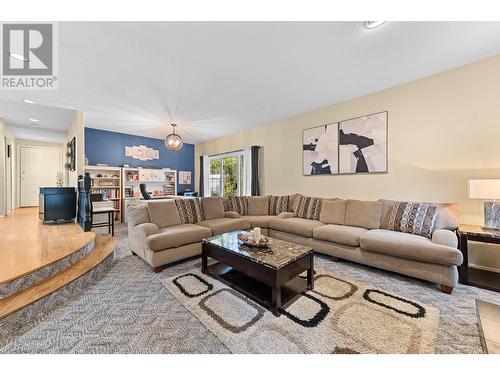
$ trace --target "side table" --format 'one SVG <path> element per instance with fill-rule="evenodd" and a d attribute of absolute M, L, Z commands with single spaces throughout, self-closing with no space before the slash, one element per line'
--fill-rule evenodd
<path fill-rule="evenodd" d="M 500 292 L 500 273 L 469 267 L 468 258 L 468 241 L 473 241 L 500 245 L 500 230 L 490 229 L 486 229 L 479 225 L 460 225 L 458 230 L 459 244 L 459 249 L 462 253 L 464 259 L 462 264 L 459 268 L 459 277 L 460 283 L 494 291 Z"/>

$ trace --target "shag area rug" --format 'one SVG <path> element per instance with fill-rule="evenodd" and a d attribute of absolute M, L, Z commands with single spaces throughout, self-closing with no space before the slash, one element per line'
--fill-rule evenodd
<path fill-rule="evenodd" d="M 215 279 L 201 273 L 196 267 L 184 273 L 165 279 L 165 287 L 220 340 L 232 353 L 434 353 L 439 321 L 439 311 L 434 307 L 343 277 L 339 277 L 330 272 L 322 272 L 315 275 L 314 290 L 305 293 L 277 317 L 261 306 Z"/>

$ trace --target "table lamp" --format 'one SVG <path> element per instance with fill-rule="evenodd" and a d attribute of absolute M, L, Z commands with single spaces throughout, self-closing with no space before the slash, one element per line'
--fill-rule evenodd
<path fill-rule="evenodd" d="M 493 229 L 500 229 L 500 202 L 496 202 L 496 200 L 500 199 L 500 179 L 474 179 L 469 181 L 469 198 L 485 200 L 484 205 L 484 228 Z"/>

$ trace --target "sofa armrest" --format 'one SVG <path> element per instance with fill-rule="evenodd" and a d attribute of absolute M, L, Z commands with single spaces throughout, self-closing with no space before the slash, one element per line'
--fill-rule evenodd
<path fill-rule="evenodd" d="M 226 212 L 225 213 L 225 218 L 241 218 L 241 216 L 238 212 L 234 211 L 228 211 Z"/>
<path fill-rule="evenodd" d="M 435 231 L 434 231 L 432 235 L 432 242 L 436 244 L 451 247 L 457 249 L 458 247 L 458 240 L 457 235 L 452 231 L 443 229 L 439 229 Z"/>
<path fill-rule="evenodd" d="M 138 225 L 129 227 L 128 236 L 129 240 L 129 244 L 132 251 L 139 255 L 144 256 L 147 245 L 147 237 L 154 234 L 161 233 L 157 225 L 152 223 L 143 223 Z"/>
<path fill-rule="evenodd" d="M 282 218 L 285 219 L 294 217 L 294 213 L 292 212 L 282 212 L 277 215 L 278 218 Z"/>
<path fill-rule="evenodd" d="M 136 226 L 135 229 L 140 231 L 144 233 L 146 236 L 146 237 L 151 235 L 154 234 L 160 233 L 159 227 L 156 224 L 152 223 L 143 223 Z"/>

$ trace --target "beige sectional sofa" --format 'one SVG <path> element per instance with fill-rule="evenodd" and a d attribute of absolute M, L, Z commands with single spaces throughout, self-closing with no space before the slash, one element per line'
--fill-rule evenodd
<path fill-rule="evenodd" d="M 158 271 L 166 264 L 201 254 L 201 240 L 210 236 L 234 230 L 244 230 L 257 226 L 263 229 L 263 233 L 276 238 L 309 246 L 317 252 L 329 255 L 333 260 L 344 259 L 440 284 L 443 292 L 450 293 L 458 282 L 458 267 L 462 262 L 462 254 L 457 248 L 458 242 L 455 230 L 458 225 L 458 206 L 454 204 L 436 204 L 437 212 L 431 238 L 386 229 L 394 201 L 380 200 L 375 202 L 337 199 L 322 199 L 319 220 L 314 220 L 296 217 L 297 202 L 301 195 L 296 194 L 289 196 L 287 211 L 274 215 L 269 214 L 269 197 L 247 197 L 248 210 L 244 216 L 230 209 L 226 198 L 200 198 L 200 205 L 205 219 L 194 223 L 182 223 L 174 200 L 148 202 L 142 206 L 131 207 L 128 214 L 129 240 L 132 252 L 140 256 Z"/>

